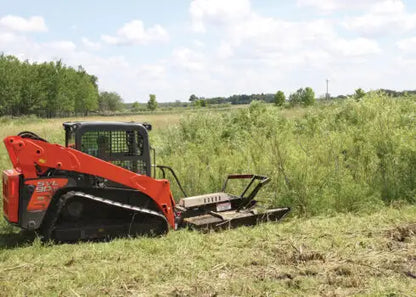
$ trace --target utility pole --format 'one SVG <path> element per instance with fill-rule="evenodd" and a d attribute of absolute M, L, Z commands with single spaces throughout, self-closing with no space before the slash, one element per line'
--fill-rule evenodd
<path fill-rule="evenodd" d="M 329 81 L 330 80 L 326 79 L 326 99 L 329 100 Z"/>

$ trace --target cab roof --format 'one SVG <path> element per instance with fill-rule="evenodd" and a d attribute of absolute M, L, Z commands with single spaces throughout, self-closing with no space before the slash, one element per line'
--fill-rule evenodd
<path fill-rule="evenodd" d="M 126 128 L 131 127 L 143 127 L 147 129 L 145 130 L 151 131 L 153 126 L 149 123 L 145 122 L 141 123 L 137 122 L 128 122 L 106 121 L 72 121 L 70 122 L 64 122 L 63 125 L 65 129 L 69 128 L 70 129 L 77 129 L 83 127 L 95 127 L 100 128 L 98 127 L 108 128 L 106 129 L 113 127 L 115 128 L 120 127 Z"/>

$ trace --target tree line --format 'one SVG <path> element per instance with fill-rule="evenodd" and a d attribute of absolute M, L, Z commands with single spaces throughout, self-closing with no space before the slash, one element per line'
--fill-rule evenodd
<path fill-rule="evenodd" d="M 248 104 L 252 101 L 264 101 L 270 103 L 274 102 L 274 94 L 266 94 L 262 93 L 260 94 L 253 94 L 249 95 L 245 94 L 238 95 L 234 95 L 227 97 L 216 97 L 210 98 L 198 97 L 194 94 L 190 95 L 189 101 L 192 102 L 205 101 L 205 104 L 224 104 L 229 103 L 235 105 L 244 104 Z"/>
<path fill-rule="evenodd" d="M 123 100 L 116 92 L 103 92 L 99 93 L 97 83 L 97 77 L 87 73 L 80 65 L 77 69 L 65 65 L 60 61 L 47 62 L 41 63 L 31 63 L 28 61 L 20 61 L 17 57 L 0 54 L 0 116 L 8 115 L 17 116 L 33 114 L 43 117 L 67 116 L 76 114 L 87 115 L 91 112 L 112 112 L 124 109 Z"/>
<path fill-rule="evenodd" d="M 238 95 L 234 95 L 227 97 L 217 97 L 211 98 L 197 97 L 194 93 L 190 96 L 189 100 L 194 106 L 203 107 L 212 104 L 230 104 L 234 105 L 243 104 L 249 104 L 253 101 L 263 101 L 267 103 L 273 103 L 276 105 L 281 106 L 286 103 L 286 97 L 283 91 L 279 91 L 275 94 L 263 94 L 265 93 L 246 95 L 247 94 Z M 304 105 L 306 106 L 314 104 L 316 99 L 315 94 L 312 88 L 307 87 L 305 88 L 301 88 L 299 89 L 288 97 L 287 103 L 292 106 L 297 105 Z"/>
<path fill-rule="evenodd" d="M 15 56 L 0 54 L 0 116 L 10 116 L 35 115 L 42 117 L 52 117 L 76 115 L 87 115 L 92 112 L 110 113 L 129 110 L 133 112 L 142 111 L 142 106 L 136 102 L 128 107 L 123 101 L 120 95 L 115 92 L 98 92 L 97 77 L 87 73 L 81 65 L 77 69 L 65 65 L 60 61 L 56 61 L 40 63 L 25 61 L 21 61 Z M 150 94 L 148 104 L 143 108 L 152 111 L 157 108 L 156 95 Z"/>
<path fill-rule="evenodd" d="M 267 103 L 273 103 L 278 106 L 288 105 L 289 106 L 302 105 L 304 106 L 313 105 L 317 99 L 315 93 L 311 87 L 297 89 L 298 90 L 286 97 L 283 91 L 279 91 L 274 94 L 269 93 L 253 94 L 249 95 L 245 94 L 238 95 L 234 95 L 227 97 L 215 97 L 211 98 L 199 97 L 193 94 L 189 97 L 189 101 L 193 106 L 202 107 L 213 104 L 230 104 L 234 105 L 243 104 L 249 104 L 253 101 L 263 101 Z M 367 93 L 359 87 L 353 94 L 333 96 L 328 95 L 324 97 L 321 96 L 319 99 L 334 100 L 340 100 L 352 97 L 350 98 L 360 99 Z M 379 89 L 378 91 L 392 97 L 400 97 L 408 95 L 416 95 L 416 90 L 401 91 L 397 91 L 385 89 Z M 168 104 L 170 106 L 183 106 L 185 103 L 181 105 L 177 102 L 175 103 L 164 103 L 160 105 Z"/>
<path fill-rule="evenodd" d="M 98 96 L 97 77 L 89 74 L 80 66 L 76 69 L 64 65 L 61 61 L 39 63 L 30 63 L 27 61 L 21 61 L 15 57 L 11 56 L 6 56 L 2 54 L 0 57 L 0 115 L 10 115 L 15 116 L 31 114 L 35 114 L 44 117 L 51 117 L 76 113 L 85 114 L 98 108 Z"/>

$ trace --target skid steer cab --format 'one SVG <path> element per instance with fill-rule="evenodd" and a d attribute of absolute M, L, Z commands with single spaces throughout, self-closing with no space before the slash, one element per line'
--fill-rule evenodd
<path fill-rule="evenodd" d="M 34 133 L 25 131 L 15 136 L 5 137 L 4 142 L 14 168 L 3 171 L 3 215 L 8 222 L 21 228 L 38 232 L 44 240 L 71 241 L 110 238 L 124 236 L 165 234 L 169 229 L 188 227 L 203 230 L 231 228 L 241 225 L 254 225 L 260 222 L 281 220 L 290 210 L 288 207 L 258 211 L 254 198 L 262 187 L 270 181 L 267 177 L 252 174 L 228 175 L 221 192 L 188 197 L 171 167 L 156 164 L 156 153 L 150 148 L 148 133 L 153 128 L 149 123 L 119 122 L 64 122 L 65 146 L 50 143 Z M 237 179 L 247 180 L 247 185 L 239 195 L 228 194 L 226 190 L 228 182 Z M 173 178 L 182 192 L 184 197 L 176 204 L 171 192 L 167 174 Z M 159 174 L 162 178 L 156 178 L 157 169 Z"/>

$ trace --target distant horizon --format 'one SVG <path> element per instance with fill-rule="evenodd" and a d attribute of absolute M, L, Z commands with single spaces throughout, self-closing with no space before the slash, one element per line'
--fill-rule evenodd
<path fill-rule="evenodd" d="M 312 87 L 318 96 L 326 93 L 326 79 L 329 79 L 329 94 L 345 94 L 359 88 L 366 90 L 388 89 L 395 90 L 415 89 L 414 72 L 416 65 L 416 2 L 408 0 L 365 0 L 359 1 L 323 0 L 270 1 L 262 0 L 193 0 L 172 2 L 167 0 L 111 2 L 86 2 L 78 0 L 58 3 L 50 0 L 38 2 L 23 0 L 3 3 L 0 19 L 0 52 L 33 62 L 55 61 L 60 60 L 68 66 L 76 67 L 81 64 L 88 73 L 97 76 L 100 91 L 118 92 L 126 103 L 148 101 L 148 94 L 156 94 L 159 102 L 187 101 L 191 94 L 208 98 L 217 97 L 228 97 L 234 94 L 248 94 L 271 93 L 281 90 L 288 94 L 295 92 L 299 87 Z"/>
<path fill-rule="evenodd" d="M 220 98 L 226 98 L 224 99 L 230 98 L 234 96 L 241 96 L 245 95 L 249 96 L 256 95 L 275 95 L 279 90 L 275 91 L 277 92 L 271 93 L 267 93 L 263 92 L 247 94 L 242 93 L 240 94 L 234 94 L 227 96 L 223 96 L 207 97 L 194 95 L 198 97 L 198 99 L 209 100 Z M 387 89 L 373 89 L 367 90 L 363 89 L 364 93 L 381 91 L 388 92 L 403 93 L 410 92 L 416 94 L 416 89 L 399 90 Z M 348 93 L 333 95 L 329 93 L 330 98 L 334 99 L 343 96 L 354 96 L 355 90 L 351 91 L 353 92 Z M 183 101 L 179 100 L 171 101 L 159 102 L 165 104 L 173 104 L 178 102 L 183 103 L 190 103 L 189 97 L 188 99 Z M 315 94 L 315 98 L 318 100 L 323 99 L 327 98 L 323 98 L 326 94 Z M 131 102 L 124 102 L 124 104 L 132 104 L 134 103 L 145 104 L 148 102 L 146 101 L 141 102 L 137 101 Z M 291 93 L 285 93 L 286 99 L 287 100 Z M 157 99 L 157 93 L 156 96 Z"/>

